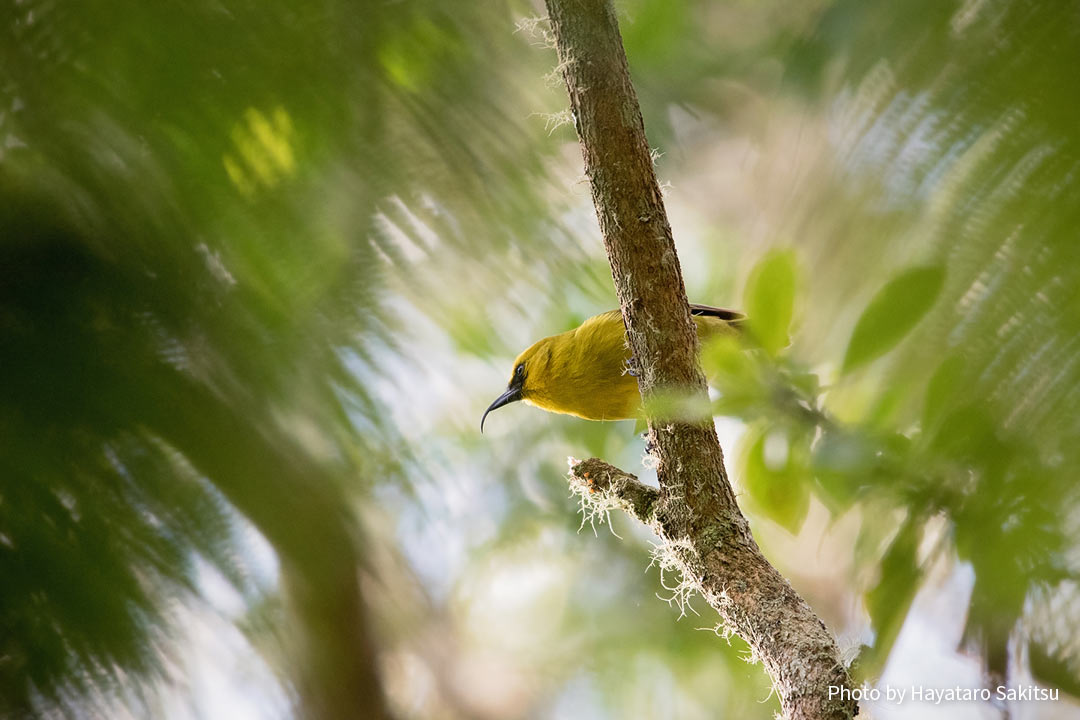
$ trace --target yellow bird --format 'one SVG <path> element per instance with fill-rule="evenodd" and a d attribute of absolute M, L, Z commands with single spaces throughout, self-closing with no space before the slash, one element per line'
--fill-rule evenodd
<path fill-rule="evenodd" d="M 512 402 L 521 401 L 551 412 L 567 414 L 590 420 L 612 420 L 635 419 L 639 417 L 641 400 L 637 380 L 631 370 L 631 354 L 626 342 L 623 320 L 617 309 L 590 318 L 574 329 L 538 341 L 518 356 L 506 391 L 489 406 L 482 417 L 481 430 L 489 413 Z M 720 334 L 737 332 L 745 316 L 735 311 L 691 303 L 690 308 L 701 341 Z"/>

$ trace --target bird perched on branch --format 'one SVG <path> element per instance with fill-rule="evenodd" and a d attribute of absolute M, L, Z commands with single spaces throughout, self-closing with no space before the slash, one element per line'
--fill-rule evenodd
<path fill-rule="evenodd" d="M 619 420 L 640 418 L 641 399 L 620 311 L 614 310 L 587 319 L 579 327 L 538 341 L 518 356 L 507 389 L 486 409 L 481 422 L 481 432 L 488 413 L 512 402 L 521 401 L 551 412 L 567 414 L 590 420 Z M 737 333 L 745 316 L 735 311 L 691 303 L 690 308 L 700 341 L 722 334 Z"/>

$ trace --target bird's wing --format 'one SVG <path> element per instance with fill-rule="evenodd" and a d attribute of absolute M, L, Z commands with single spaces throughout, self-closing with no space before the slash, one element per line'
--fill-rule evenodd
<path fill-rule="evenodd" d="M 724 321 L 731 326 L 741 330 L 746 320 L 746 314 L 728 309 L 705 305 L 692 303 L 689 305 L 692 316 L 713 317 Z M 617 309 L 588 318 L 582 325 L 582 328 L 610 322 L 622 322 L 621 311 Z"/>
<path fill-rule="evenodd" d="M 714 317 L 725 321 L 734 327 L 740 327 L 746 319 L 746 315 L 733 310 L 692 303 L 690 305 L 691 316 L 698 316 Z"/>

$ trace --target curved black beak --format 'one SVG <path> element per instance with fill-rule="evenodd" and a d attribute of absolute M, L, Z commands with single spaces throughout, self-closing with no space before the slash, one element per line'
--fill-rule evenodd
<path fill-rule="evenodd" d="M 481 433 L 483 433 L 484 422 L 488 414 L 492 411 L 508 404 L 522 399 L 522 391 L 520 383 L 512 381 L 505 392 L 500 395 L 487 409 L 484 414 L 481 421 Z"/>

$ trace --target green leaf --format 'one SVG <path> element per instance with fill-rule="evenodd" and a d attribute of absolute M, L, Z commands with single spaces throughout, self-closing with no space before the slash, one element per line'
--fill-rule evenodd
<path fill-rule="evenodd" d="M 871 497 L 882 490 L 893 489 L 905 482 L 903 478 L 911 453 L 911 440 L 899 433 L 864 432 L 853 428 L 847 429 L 828 429 L 814 444 L 810 467 L 823 492 L 819 496 L 834 513 L 844 512 L 858 499 Z"/>
<path fill-rule="evenodd" d="M 865 594 L 865 602 L 875 636 L 873 647 L 865 647 L 858 660 L 858 673 L 860 680 L 874 677 L 881 671 L 912 604 L 923 573 L 916 562 L 921 526 L 910 516 L 892 542 L 881 561 L 879 581 Z"/>
<path fill-rule="evenodd" d="M 941 291 L 945 276 L 945 270 L 939 266 L 919 266 L 908 269 L 892 279 L 875 295 L 859 319 L 847 348 L 842 369 L 847 372 L 867 363 L 886 353 L 900 341 L 917 324 L 933 305 Z"/>
<path fill-rule="evenodd" d="M 743 458 L 743 480 L 751 499 L 761 512 L 793 534 L 797 534 L 806 518 L 809 508 L 810 493 L 806 478 L 807 449 L 798 440 L 787 435 L 780 429 L 765 429 L 754 436 L 750 436 L 752 441 Z"/>
<path fill-rule="evenodd" d="M 751 273 L 744 295 L 744 303 L 748 317 L 747 323 L 751 334 L 769 354 L 774 356 L 789 343 L 789 330 L 793 314 L 796 279 L 795 259 L 792 251 L 772 251 L 759 261 Z"/>
<path fill-rule="evenodd" d="M 690 20 L 685 6 L 671 3 L 664 0 L 647 0 L 631 4 L 627 9 L 629 22 L 620 21 L 626 52 L 635 66 L 650 66 L 654 69 L 667 67 L 675 53 L 685 52 L 685 40 Z"/>
<path fill-rule="evenodd" d="M 846 511 L 856 499 L 860 490 L 867 485 L 876 461 L 873 447 L 859 434 L 827 431 L 815 445 L 811 463 L 812 469 L 824 493 L 822 498 L 834 513 Z"/>
<path fill-rule="evenodd" d="M 1062 649 L 1055 648 L 1052 650 L 1045 644 L 1033 640 L 1029 646 L 1030 667 L 1033 677 L 1042 684 L 1049 687 L 1058 688 L 1074 697 L 1080 696 L 1080 671 L 1076 657 L 1067 655 Z"/>
<path fill-rule="evenodd" d="M 767 400 L 767 391 L 761 369 L 752 353 L 746 352 L 745 345 L 737 338 L 727 334 L 710 339 L 705 345 L 702 352 L 703 365 L 710 383 L 721 394 L 713 406 L 713 413 L 731 416 L 741 416 L 749 414 Z"/>

